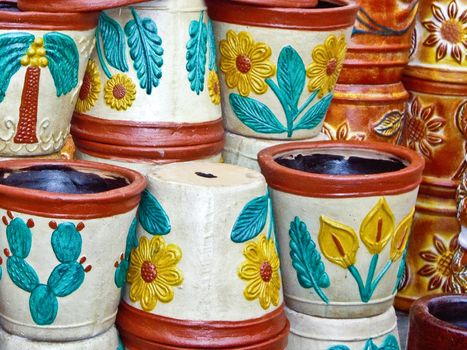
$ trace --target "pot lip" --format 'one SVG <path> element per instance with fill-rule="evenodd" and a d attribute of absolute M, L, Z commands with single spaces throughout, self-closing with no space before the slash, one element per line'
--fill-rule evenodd
<path fill-rule="evenodd" d="M 318 141 L 316 142 L 294 142 L 275 146 L 262 150 L 258 155 L 258 160 L 261 169 L 270 187 L 280 191 L 307 197 L 339 198 L 390 195 L 406 193 L 418 187 L 421 181 L 425 162 L 422 156 L 407 148 L 386 143 L 377 142 L 347 141 Z M 377 174 L 361 175 L 336 175 L 309 173 L 285 167 L 274 161 L 278 156 L 293 152 L 295 153 L 308 150 L 339 149 L 355 149 L 371 151 L 392 155 L 408 163 L 404 169 L 396 171 Z M 384 189 L 380 186 L 384 182 Z"/>
<path fill-rule="evenodd" d="M 249 5 L 264 7 L 275 6 L 279 7 L 292 8 L 308 8 L 315 7 L 318 3 L 319 0 L 296 0 L 292 2 L 285 0 L 268 0 L 266 5 L 264 0 L 231 0 L 232 2 L 236 2 Z"/>
<path fill-rule="evenodd" d="M 0 162 L 0 168 L 13 169 L 21 169 L 41 165 L 59 165 L 87 171 L 102 171 L 124 177 L 131 183 L 127 185 L 113 190 L 89 194 L 73 194 L 53 192 L 5 185 L 0 184 L 1 208 L 22 213 L 28 213 L 40 216 L 65 218 L 94 218 L 105 217 L 127 212 L 138 204 L 141 192 L 146 188 L 147 182 L 145 176 L 133 170 L 118 166 L 102 163 L 80 160 L 67 161 L 63 160 L 33 159 L 14 159 Z"/>
<path fill-rule="evenodd" d="M 114 8 L 127 6 L 138 3 L 144 2 L 150 0 L 72 0 L 17 0 L 18 8 L 24 11 L 37 11 L 53 13 L 68 12 L 83 12 L 87 13 L 95 11 L 99 11 Z"/>

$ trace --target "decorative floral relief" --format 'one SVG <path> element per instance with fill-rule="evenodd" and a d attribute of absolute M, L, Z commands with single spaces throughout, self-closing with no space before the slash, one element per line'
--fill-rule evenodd
<path fill-rule="evenodd" d="M 330 140 L 353 140 L 362 141 L 366 139 L 365 133 L 359 132 L 352 132 L 349 125 L 347 121 L 340 123 L 335 130 L 330 124 L 325 122 L 323 126 L 322 132 L 327 136 L 328 136 Z"/>
<path fill-rule="evenodd" d="M 361 350 L 400 350 L 400 348 L 399 343 L 397 339 L 394 335 L 391 334 L 387 336 L 386 337 L 383 342 L 380 346 L 377 346 L 372 339 L 370 339 L 366 342 L 364 348 Z M 337 345 L 329 348 L 328 350 L 350 350 L 349 346 L 343 345 Z"/>
<path fill-rule="evenodd" d="M 447 5 L 433 3 L 431 7 L 433 17 L 432 20 L 422 22 L 425 29 L 430 33 L 423 43 L 424 46 L 436 48 L 436 61 L 443 60 L 449 54 L 458 64 L 462 64 L 467 46 L 467 9 L 462 10 L 462 6 L 458 5 L 457 0 L 453 0 Z"/>
<path fill-rule="evenodd" d="M 75 110 L 82 113 L 86 112 L 92 109 L 96 103 L 98 99 L 99 95 L 101 91 L 101 80 L 99 71 L 96 63 L 94 60 L 90 59 L 87 66 L 83 80 L 83 83 L 80 90 Z"/>
<path fill-rule="evenodd" d="M 409 58 L 411 58 L 413 56 L 417 49 L 417 32 L 416 27 L 415 27 L 412 32 L 411 39 L 411 44 L 409 52 Z"/>
<path fill-rule="evenodd" d="M 404 119 L 405 112 L 402 112 L 397 110 L 393 110 L 388 112 L 378 121 L 373 125 L 373 130 L 377 135 L 388 138 L 398 135 L 401 132 Z"/>
<path fill-rule="evenodd" d="M 467 139 L 467 99 L 464 99 L 459 105 L 456 110 L 455 115 L 456 126 L 465 139 Z M 463 175 L 467 170 L 467 162 L 464 157 L 461 163 L 452 178 L 454 181 L 458 181 L 462 179 Z M 464 144 L 464 153 L 467 157 L 467 140 Z"/>
<path fill-rule="evenodd" d="M 106 104 L 113 109 L 118 111 L 122 111 L 126 110 L 131 107 L 136 97 L 136 87 L 131 79 L 127 75 L 123 74 L 114 74 L 111 79 L 107 80 L 104 91 L 104 96 Z"/>
<path fill-rule="evenodd" d="M 211 101 L 214 105 L 219 105 L 221 102 L 221 98 L 220 83 L 218 75 L 216 71 L 212 69 L 209 73 L 208 80 L 208 90 Z"/>

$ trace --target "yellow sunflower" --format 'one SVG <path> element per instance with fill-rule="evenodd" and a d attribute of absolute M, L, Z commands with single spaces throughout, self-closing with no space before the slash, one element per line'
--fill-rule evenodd
<path fill-rule="evenodd" d="M 80 90 L 78 100 L 75 109 L 78 113 L 79 112 L 83 113 L 88 111 L 94 106 L 98 99 L 99 94 L 101 91 L 101 80 L 97 65 L 96 65 L 95 61 L 91 59 L 88 63 L 83 80 L 83 83 Z"/>
<path fill-rule="evenodd" d="M 217 74 L 214 70 L 209 71 L 208 83 L 208 87 L 209 95 L 213 104 L 215 105 L 219 105 L 221 101 L 220 89 L 220 85 L 219 78 Z"/>
<path fill-rule="evenodd" d="M 226 39 L 220 41 L 220 55 L 221 53 L 220 65 L 221 71 L 225 74 L 226 84 L 230 89 L 237 88 L 241 96 L 248 96 L 252 90 L 257 94 L 263 94 L 267 92 L 268 86 L 264 80 L 275 75 L 276 69 L 275 65 L 268 60 L 272 54 L 272 50 L 266 43 L 256 42 L 248 32 L 241 32 L 237 34 L 233 30 L 229 30 L 226 35 Z"/>
<path fill-rule="evenodd" d="M 107 81 L 105 88 L 105 100 L 107 105 L 113 109 L 120 111 L 126 110 L 131 107 L 136 97 L 136 86 L 128 76 L 124 74 L 115 74 L 111 79 Z"/>
<path fill-rule="evenodd" d="M 313 49 L 312 56 L 313 61 L 307 68 L 307 75 L 310 79 L 308 85 L 309 92 L 319 90 L 318 97 L 323 97 L 323 95 L 332 91 L 337 81 L 344 62 L 347 44 L 346 43 L 345 37 L 342 33 L 338 38 L 334 35 L 330 35 L 326 40 L 324 44 L 320 44 Z"/>
<path fill-rule="evenodd" d="M 263 233 L 259 238 L 258 242 L 252 242 L 248 243 L 244 251 L 244 255 L 247 260 L 240 266 L 238 274 L 241 279 L 248 282 L 243 294 L 247 300 L 252 301 L 258 298 L 262 308 L 266 310 L 270 307 L 271 303 L 276 307 L 279 303 L 279 291 L 281 287 L 281 281 L 279 273 L 280 263 L 276 250 L 275 243 L 271 238 L 269 241 Z"/>
<path fill-rule="evenodd" d="M 163 236 L 155 236 L 150 240 L 143 236 L 139 242 L 139 246 L 132 251 L 129 269 L 128 268 L 127 280 L 130 286 L 130 290 L 129 295 L 132 302 L 139 301 L 143 310 L 149 312 L 155 308 L 158 301 L 165 303 L 171 302 L 175 296 L 172 287 L 181 285 L 183 281 L 182 273 L 176 267 L 182 257 L 182 253 L 179 247 L 173 244 L 166 245 Z"/>

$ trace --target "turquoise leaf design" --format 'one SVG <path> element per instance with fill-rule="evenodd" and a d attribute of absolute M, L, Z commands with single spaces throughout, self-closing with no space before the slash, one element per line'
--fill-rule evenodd
<path fill-rule="evenodd" d="M 161 205 L 155 197 L 146 189 L 142 194 L 140 203 L 137 214 L 138 220 L 143 228 L 149 233 L 153 235 L 165 235 L 169 233 L 171 229 L 170 221 L 167 214 Z"/>
<path fill-rule="evenodd" d="M 375 344 L 374 343 L 372 339 L 369 339 L 365 344 L 365 345 L 363 349 L 364 350 L 378 350 L 378 346 Z"/>
<path fill-rule="evenodd" d="M 301 286 L 308 289 L 313 288 L 319 296 L 326 304 L 330 301 L 320 288 L 326 288 L 330 286 L 330 280 L 328 275 L 325 271 L 325 266 L 321 259 L 321 255 L 317 249 L 315 242 L 313 241 L 305 223 L 300 220 L 299 217 L 296 217 L 291 223 L 289 233 L 291 239 L 289 245 L 291 250 L 290 252 L 290 256 L 292 260 L 292 264 L 296 271 L 298 280 Z"/>
<path fill-rule="evenodd" d="M 58 302 L 57 298 L 53 293 L 48 286 L 42 284 L 35 288 L 32 292 L 30 296 L 29 301 L 30 312 L 33 319 L 36 324 L 41 325 L 48 325 L 52 324 L 55 320 L 58 312 Z"/>
<path fill-rule="evenodd" d="M 127 272 L 129 267 L 129 260 L 132 249 L 136 248 L 138 246 L 137 231 L 137 224 L 138 222 L 136 218 L 134 218 L 129 229 L 128 236 L 127 236 L 125 253 L 124 258 L 119 264 L 115 272 L 114 277 L 114 281 L 117 287 L 118 288 L 122 288 L 126 281 Z"/>
<path fill-rule="evenodd" d="M 321 123 L 324 118 L 326 114 L 333 97 L 331 93 L 324 97 L 315 104 L 308 110 L 294 127 L 293 130 L 306 129 L 310 129 L 314 128 Z"/>
<path fill-rule="evenodd" d="M 229 97 L 232 108 L 237 117 L 247 126 L 256 132 L 270 134 L 274 134 L 286 132 L 287 130 L 280 122 L 269 108 L 269 107 L 259 101 L 233 93 Z"/>
<path fill-rule="evenodd" d="M 44 44 L 46 51 L 46 56 L 49 62 L 48 66 L 54 81 L 58 97 L 68 94 L 70 91 L 78 85 L 79 54 L 78 49 L 73 39 L 67 35 L 56 32 L 52 32 L 44 35 Z"/>
<path fill-rule="evenodd" d="M 292 46 L 286 46 L 281 50 L 278 61 L 278 65 L 277 76 L 280 89 L 286 94 L 289 107 L 293 114 L 297 113 L 298 109 L 298 103 L 305 87 L 306 73 L 305 66 L 300 56 Z"/>
<path fill-rule="evenodd" d="M 39 278 L 34 268 L 30 265 L 23 259 L 15 256 L 10 256 L 7 261 L 7 270 L 10 277 L 14 284 L 23 290 L 27 292 L 32 292 L 39 284 Z"/>
<path fill-rule="evenodd" d="M 113 67 L 123 72 L 127 72 L 129 70 L 126 55 L 126 49 L 125 34 L 119 23 L 104 12 L 102 12 L 99 19 L 99 32 L 101 33 L 104 50 L 104 54 L 109 64 Z"/>
<path fill-rule="evenodd" d="M 333 346 L 328 349 L 329 350 L 350 350 L 350 348 L 344 345 L 335 345 L 337 346 Z"/>
<path fill-rule="evenodd" d="M 32 241 L 32 233 L 30 229 L 24 221 L 20 218 L 14 218 L 8 225 L 6 229 L 7 240 L 11 251 L 13 255 L 19 258 L 26 258 L 29 254 L 31 249 Z"/>
<path fill-rule="evenodd" d="M 138 219 L 134 218 L 130 226 L 126 242 L 125 257 L 129 257 L 129 256 L 131 252 L 134 248 L 138 247 L 137 230 L 137 220 Z"/>
<path fill-rule="evenodd" d="M 205 72 L 207 48 L 207 27 L 204 21 L 204 11 L 202 11 L 198 21 L 195 20 L 191 22 L 189 29 L 189 34 L 190 38 L 187 43 L 186 46 L 187 51 L 186 56 L 187 63 L 186 68 L 188 72 L 188 77 L 192 91 L 196 92 L 199 95 L 204 89 Z"/>
<path fill-rule="evenodd" d="M 116 350 L 125 350 L 125 348 L 121 339 L 120 338 L 119 336 L 119 342 L 117 347 Z"/>
<path fill-rule="evenodd" d="M 231 240 L 236 243 L 242 243 L 252 239 L 259 235 L 266 225 L 268 209 L 268 195 L 255 198 L 246 204 L 242 210 L 235 223 L 231 233 Z"/>
<path fill-rule="evenodd" d="M 3 102 L 12 77 L 18 72 L 21 67 L 20 59 L 26 54 L 29 47 L 34 40 L 34 35 L 26 33 L 15 32 L 17 33 L 8 33 L 0 35 L 0 58 L 1 56 L 0 65 L 0 103 Z"/>
<path fill-rule="evenodd" d="M 140 82 L 140 87 L 145 90 L 149 96 L 152 92 L 152 89 L 158 86 L 162 75 L 163 55 L 164 51 L 162 47 L 162 40 L 158 33 L 157 24 L 150 18 L 141 19 L 133 8 L 132 13 L 134 19 L 129 21 L 125 27 L 125 32 L 128 38 L 128 44 L 130 48 L 130 55 L 134 63 L 134 68 L 137 72 L 137 76 Z"/>
<path fill-rule="evenodd" d="M 78 262 L 74 261 L 74 262 L 63 263 L 56 266 L 49 277 L 47 284 L 48 286 L 55 296 L 62 297 L 68 296 L 78 289 L 82 284 L 85 277 L 85 273 L 83 267 Z"/>
<path fill-rule="evenodd" d="M 51 238 L 51 244 L 56 257 L 60 262 L 65 263 L 71 262 L 79 258 L 82 248 L 82 239 L 81 235 L 78 231 L 73 223 L 69 222 L 65 222 L 60 224 L 53 232 Z"/>
<path fill-rule="evenodd" d="M 379 350 L 400 350 L 400 347 L 397 339 L 394 335 L 390 334 L 385 339 L 383 343 L 378 349 Z"/>
<path fill-rule="evenodd" d="M 393 290 L 392 293 L 395 293 L 398 289 L 401 283 L 402 278 L 404 277 L 406 260 L 407 252 L 408 251 L 406 247 L 406 250 L 405 250 L 402 258 L 400 264 L 398 271 L 396 284 L 395 285 Z"/>
<path fill-rule="evenodd" d="M 213 27 L 211 19 L 209 19 L 208 22 L 208 34 L 209 54 L 209 65 L 208 65 L 210 70 L 218 71 L 217 64 L 217 56 L 216 45 L 216 41 L 213 29 Z"/>

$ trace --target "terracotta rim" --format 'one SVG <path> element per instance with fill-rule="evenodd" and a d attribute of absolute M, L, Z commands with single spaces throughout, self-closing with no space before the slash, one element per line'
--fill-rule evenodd
<path fill-rule="evenodd" d="M 422 79 L 404 74 L 402 80 L 404 85 L 408 91 L 412 91 L 437 95 L 448 96 L 456 96 L 465 97 L 467 94 L 467 84 L 464 82 L 463 84 L 452 82 L 446 82 L 431 80 Z M 465 80 L 467 75 L 463 75 L 458 73 L 459 76 L 463 76 Z M 430 75 L 425 76 L 429 77 Z"/>
<path fill-rule="evenodd" d="M 15 160 L 1 161 L 0 168 L 19 169 L 40 165 L 59 165 L 76 168 L 86 171 L 96 170 L 111 173 L 124 177 L 129 180 L 130 184 L 121 188 L 93 194 L 74 194 L 58 193 L 0 185 L 0 207 L 4 209 L 27 214 L 53 218 L 86 219 L 108 217 L 129 212 L 139 204 L 140 194 L 146 187 L 146 180 L 144 176 L 135 171 L 121 167 L 101 163 L 85 161 L 41 160 Z"/>
<path fill-rule="evenodd" d="M 424 165 L 424 159 L 415 152 L 406 148 L 386 143 L 350 141 L 321 141 L 317 142 L 303 142 L 283 144 L 268 148 L 258 153 L 258 159 L 262 172 L 271 188 L 276 190 L 297 195 L 308 197 L 337 198 L 391 195 L 405 193 L 417 188 L 421 182 Z M 344 175 L 340 176 L 309 173 L 292 169 L 280 165 L 274 160 L 279 156 L 302 151 L 326 149 L 334 148 L 356 149 L 379 152 L 397 157 L 408 163 L 407 167 L 398 171 L 369 175 Z"/>
<path fill-rule="evenodd" d="M 330 8 L 298 8 L 270 7 L 256 6 L 253 4 L 244 4 L 227 0 L 206 0 L 209 15 L 212 20 L 242 25 L 303 30 L 328 31 L 353 27 L 359 5 L 348 0 L 328 0 L 324 2 L 340 5 L 340 7 Z"/>
<path fill-rule="evenodd" d="M 289 325 L 285 313 L 283 305 L 276 310 L 260 318 L 238 322 L 218 321 L 198 321 L 180 320 L 147 313 L 121 302 L 117 316 L 117 324 L 123 337 L 136 338 L 149 344 L 154 343 L 168 346 L 167 349 L 175 348 L 204 349 L 249 349 L 251 345 L 253 349 L 257 349 L 256 345 L 268 342 L 274 338 L 274 345 L 283 343 L 283 333 L 288 334 Z M 267 349 L 280 349 L 276 345 Z M 160 349 L 158 346 L 153 349 Z"/>
<path fill-rule="evenodd" d="M 233 2 L 241 3 L 249 5 L 253 5 L 267 7 L 283 7 L 309 8 L 315 7 L 318 3 L 318 0 L 261 0 L 230 0 Z"/>
<path fill-rule="evenodd" d="M 441 69 L 437 67 L 423 67 L 410 65 L 405 68 L 404 74 L 409 77 L 417 78 L 427 80 L 428 77 L 432 79 L 428 79 L 434 82 L 437 81 L 448 83 L 461 84 L 466 85 L 467 74 L 467 70 L 455 70 Z"/>
<path fill-rule="evenodd" d="M 391 84 L 377 85 L 351 84 L 340 83 L 336 84 L 334 92 L 333 103 L 340 101 L 348 101 L 353 103 L 357 100 L 363 103 L 380 103 L 384 104 L 393 103 L 399 101 L 405 102 L 409 99 L 409 95 L 401 82 Z"/>
<path fill-rule="evenodd" d="M 24 11 L 60 12 L 83 12 L 98 11 L 112 8 L 121 7 L 143 2 L 149 0 L 17 0 L 18 8 Z"/>

